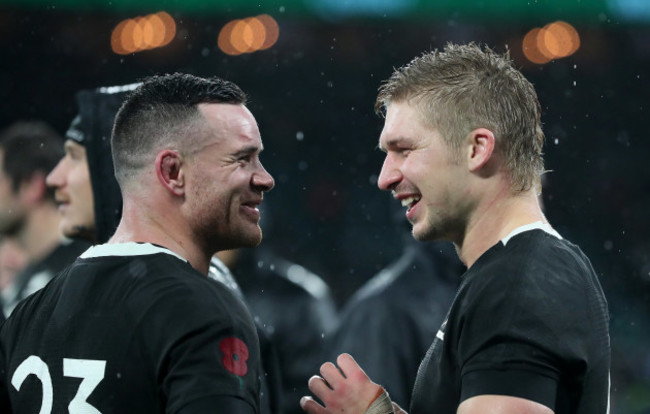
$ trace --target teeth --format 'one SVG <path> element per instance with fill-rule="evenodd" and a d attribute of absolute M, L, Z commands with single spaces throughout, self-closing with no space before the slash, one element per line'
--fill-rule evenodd
<path fill-rule="evenodd" d="M 420 197 L 409 197 L 402 200 L 401 203 L 403 207 L 410 206 L 411 204 L 420 200 Z"/>

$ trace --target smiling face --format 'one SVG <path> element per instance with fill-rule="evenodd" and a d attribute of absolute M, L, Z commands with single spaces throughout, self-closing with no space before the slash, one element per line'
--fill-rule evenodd
<path fill-rule="evenodd" d="M 188 213 L 193 231 L 208 249 L 215 251 L 240 247 L 253 247 L 260 243 L 262 236 L 259 224 L 260 213 L 257 207 L 262 201 L 263 193 L 272 189 L 274 185 L 273 179 L 260 163 L 259 155 L 263 148 L 257 124 L 253 116 L 245 106 L 230 104 L 200 104 L 199 109 L 204 119 L 205 124 L 201 130 L 204 137 L 200 146 L 188 157 L 187 180 Z"/>
<path fill-rule="evenodd" d="M 85 147 L 72 140 L 67 140 L 64 145 L 65 155 L 47 177 L 47 185 L 55 189 L 55 198 L 62 216 L 60 227 L 61 233 L 67 237 L 94 240 L 95 230 L 94 201 Z"/>
<path fill-rule="evenodd" d="M 443 141 L 439 131 L 423 124 L 420 113 L 416 106 L 405 102 L 394 102 L 387 108 L 385 125 L 381 134 L 379 146 L 386 154 L 378 182 L 379 188 L 392 192 L 395 198 L 407 207 L 406 216 L 413 226 L 412 232 L 414 237 L 419 240 L 447 239 L 457 242 L 462 236 L 468 210 L 467 171 L 462 162 Z"/>

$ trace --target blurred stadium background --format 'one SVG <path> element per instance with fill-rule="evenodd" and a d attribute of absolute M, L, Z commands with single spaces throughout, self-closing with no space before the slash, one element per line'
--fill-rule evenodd
<path fill-rule="evenodd" d="M 317 272 L 330 283 L 341 305 L 358 286 L 400 253 L 396 228 L 390 217 L 394 209 L 390 196 L 375 189 L 383 154 L 375 149 L 383 121 L 372 112 L 377 85 L 397 67 L 426 50 L 442 47 L 447 41 L 485 43 L 498 50 L 509 49 L 517 65 L 536 86 L 544 111 L 548 173 L 544 198 L 547 214 L 560 233 L 579 244 L 592 260 L 610 301 L 613 356 L 612 383 L 612 414 L 650 413 L 650 235 L 649 203 L 650 191 L 649 144 L 644 141 L 650 103 L 650 0 L 287 0 L 283 1 L 133 0 L 0 0 L 0 128 L 18 119 L 44 118 L 63 133 L 76 112 L 74 94 L 78 89 L 125 83 L 156 73 L 183 71 L 205 76 L 217 75 L 239 83 L 250 95 L 250 107 L 259 121 L 266 149 L 262 161 L 276 179 L 276 188 L 265 201 L 267 237 L 265 241 L 273 250 Z"/>

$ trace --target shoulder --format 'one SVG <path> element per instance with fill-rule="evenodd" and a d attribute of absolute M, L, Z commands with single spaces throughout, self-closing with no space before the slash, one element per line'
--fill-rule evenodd
<path fill-rule="evenodd" d="M 471 320 L 502 327 L 507 330 L 517 327 L 525 331 L 530 328 L 560 337 L 579 332 L 587 333 L 595 327 L 605 326 L 607 318 L 606 302 L 597 278 L 587 259 L 577 247 L 569 242 L 540 231 L 529 231 L 516 236 L 505 245 L 498 245 L 486 253 L 465 275 L 454 309 L 457 315 L 462 315 L 466 325 Z"/>
<path fill-rule="evenodd" d="M 504 246 L 502 242 L 485 253 L 467 273 L 466 279 L 470 279 L 474 289 L 483 290 L 488 288 L 493 291 L 499 291 L 510 294 L 514 290 L 522 290 L 529 289 L 533 292 L 565 296 L 569 296 L 595 282 L 595 275 L 589 261 L 579 248 L 570 242 L 539 230 L 522 233 L 509 240 Z"/>

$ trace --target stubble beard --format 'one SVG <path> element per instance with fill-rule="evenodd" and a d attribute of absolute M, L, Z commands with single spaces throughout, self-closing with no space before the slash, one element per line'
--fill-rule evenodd
<path fill-rule="evenodd" d="M 235 220 L 239 221 L 243 220 L 237 211 L 233 212 L 224 207 L 224 202 L 220 202 L 211 204 L 215 207 L 209 209 L 203 214 L 193 216 L 193 220 L 191 225 L 194 231 L 194 236 L 206 252 L 213 254 L 219 251 L 247 247 L 255 247 L 261 242 L 262 236 L 261 228 L 258 223 L 256 233 L 249 228 L 251 224 L 245 222 L 234 225 Z M 219 214 L 224 211 L 228 212 L 225 214 Z"/>
<path fill-rule="evenodd" d="M 442 215 L 438 212 L 429 212 L 424 219 L 426 226 L 418 231 L 416 231 L 416 224 L 418 223 L 413 224 L 412 231 L 412 236 L 419 241 L 433 241 L 444 240 L 453 241 L 454 228 L 456 220 L 452 217 Z"/>

